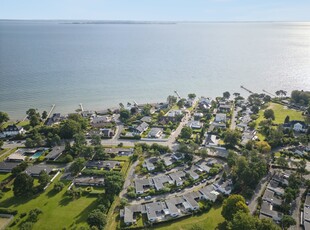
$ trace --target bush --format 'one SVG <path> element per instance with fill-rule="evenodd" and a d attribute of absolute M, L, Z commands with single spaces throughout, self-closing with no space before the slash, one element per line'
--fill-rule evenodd
<path fill-rule="evenodd" d="M 5 208 L 0 208 L 0 213 L 3 214 L 16 215 L 18 212 L 19 211 L 11 209 Z"/>
<path fill-rule="evenodd" d="M 33 226 L 33 223 L 31 222 L 26 222 L 22 224 L 21 225 L 19 229 L 20 230 L 31 230 Z"/>
<path fill-rule="evenodd" d="M 40 209 L 36 208 L 31 210 L 30 211 L 28 217 L 27 221 L 28 220 L 30 222 L 37 222 L 38 218 L 38 215 L 42 213 L 42 211 Z"/>

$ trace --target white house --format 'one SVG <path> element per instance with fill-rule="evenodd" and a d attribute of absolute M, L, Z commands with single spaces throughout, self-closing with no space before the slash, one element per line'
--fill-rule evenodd
<path fill-rule="evenodd" d="M 26 131 L 22 128 L 24 127 L 16 126 L 14 123 L 13 125 L 9 125 L 5 128 L 4 129 L 2 133 L 2 134 L 4 137 L 11 136 L 15 136 L 19 134 L 24 134 Z"/>
<path fill-rule="evenodd" d="M 216 114 L 215 118 L 215 122 L 224 122 L 225 124 L 226 120 L 226 114 L 221 113 L 217 113 L 219 114 Z"/>

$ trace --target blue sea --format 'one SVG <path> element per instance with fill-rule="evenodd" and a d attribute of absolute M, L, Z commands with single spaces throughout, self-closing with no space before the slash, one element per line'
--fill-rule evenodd
<path fill-rule="evenodd" d="M 310 22 L 290 23 L 145 23 L 102 23 L 75 23 L 56 21 L 2 21 L 0 23 L 0 111 L 7 111 L 12 119 L 21 119 L 29 107 L 36 108 L 40 111 L 49 110 L 52 104 L 56 104 L 55 112 L 67 113 L 75 111 L 82 102 L 84 109 L 104 109 L 117 106 L 120 102 L 124 103 L 136 101 L 138 103 L 165 101 L 168 95 L 173 94 L 176 89 L 183 98 L 191 91 L 199 95 L 214 97 L 221 95 L 223 91 L 238 92 L 247 95 L 240 87 L 240 84 L 255 92 L 261 93 L 263 89 L 272 92 L 281 89 L 289 92 L 294 89 L 310 90 Z"/>

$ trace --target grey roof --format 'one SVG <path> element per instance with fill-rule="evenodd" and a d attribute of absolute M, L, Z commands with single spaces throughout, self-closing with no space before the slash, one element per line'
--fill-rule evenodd
<path fill-rule="evenodd" d="M 201 196 L 199 192 L 192 192 L 185 194 L 183 197 L 190 205 L 192 208 L 199 207 L 199 205 L 196 200 L 197 198 L 198 200 Z"/>
<path fill-rule="evenodd" d="M 200 162 L 195 165 L 198 166 L 202 171 L 209 172 L 211 168 L 212 167 L 208 166 L 207 162 L 203 161 Z"/>
<path fill-rule="evenodd" d="M 260 214 L 262 214 L 270 217 L 274 219 L 272 220 L 280 220 L 282 216 L 282 214 L 278 212 L 273 210 L 273 208 L 271 204 L 265 201 L 264 200 L 261 206 Z"/>
<path fill-rule="evenodd" d="M 194 167 L 193 169 L 193 166 L 190 170 L 186 171 L 193 179 L 197 177 L 199 177 L 199 175 L 193 170 L 197 169 Z"/>
<path fill-rule="evenodd" d="M 0 172 L 11 172 L 13 168 L 14 168 L 21 163 L 17 162 L 9 162 L 3 161 L 5 162 L 0 162 Z"/>
<path fill-rule="evenodd" d="M 133 151 L 133 148 L 105 148 L 105 152 L 109 154 L 113 153 L 116 154 L 124 155 L 128 154 L 128 155 L 133 153 L 134 149 Z"/>
<path fill-rule="evenodd" d="M 263 196 L 263 200 L 275 205 L 281 205 L 282 202 L 281 199 L 280 199 L 275 196 L 275 192 L 274 192 L 270 190 L 266 189 L 264 194 Z"/>
<path fill-rule="evenodd" d="M 52 166 L 45 164 L 39 164 L 37 165 L 33 165 L 28 167 L 28 168 L 24 171 L 28 174 L 32 176 L 37 176 L 42 172 L 40 171 L 44 171 L 48 174 L 53 170 L 53 166 Z"/>
<path fill-rule="evenodd" d="M 136 130 L 140 133 L 144 132 L 148 127 L 149 125 L 145 122 L 142 123 L 134 129 Z"/>
<path fill-rule="evenodd" d="M 306 199 L 304 205 L 305 203 L 305 205 L 310 207 L 310 194 L 307 194 Z"/>
<path fill-rule="evenodd" d="M 161 212 L 163 212 L 164 207 L 165 207 L 163 202 L 153 202 L 155 203 L 151 203 L 145 204 L 146 213 L 149 220 L 156 218 L 162 214 Z"/>
<path fill-rule="evenodd" d="M 73 182 L 76 184 L 85 185 L 94 185 L 103 186 L 104 184 L 104 178 L 94 177 L 79 177 L 75 178 Z"/>
<path fill-rule="evenodd" d="M 17 126 L 14 124 L 12 125 L 8 125 L 5 129 L 4 127 L 3 131 L 18 131 L 22 129 L 22 127 L 21 126 Z"/>
<path fill-rule="evenodd" d="M 206 186 L 200 189 L 199 191 L 205 198 L 209 200 L 214 201 L 218 198 L 216 197 L 220 194 L 217 192 L 216 192 L 212 186 L 213 185 L 210 185 Z"/>
<path fill-rule="evenodd" d="M 151 186 L 153 184 L 150 179 L 137 179 L 136 181 L 135 179 L 135 184 L 136 192 L 139 191 L 143 191 L 145 186 Z"/>
<path fill-rule="evenodd" d="M 159 175 L 161 176 L 157 176 L 152 178 L 154 185 L 157 191 L 158 190 L 163 189 L 165 183 L 167 183 L 171 182 L 171 180 L 169 176 L 165 175 Z"/>
<path fill-rule="evenodd" d="M 152 128 L 148 134 L 148 136 L 155 137 L 157 135 L 159 134 L 157 133 L 163 132 L 163 129 L 161 128 Z"/>
<path fill-rule="evenodd" d="M 176 208 L 176 204 L 175 203 L 170 201 L 171 200 L 167 200 L 165 201 L 167 208 L 168 209 L 170 214 L 173 213 L 178 213 L 179 212 L 177 206 Z"/>
<path fill-rule="evenodd" d="M 124 209 L 124 222 L 127 223 L 133 223 L 134 221 L 134 213 L 138 213 L 142 211 L 142 205 L 132 205 L 130 206 L 126 206 Z"/>
<path fill-rule="evenodd" d="M 149 116 L 146 116 L 140 119 L 140 120 L 144 122 L 150 123 L 152 120 L 153 119 Z"/>
<path fill-rule="evenodd" d="M 310 222 L 310 207 L 308 206 L 304 206 L 304 220 L 308 222 Z"/>
<path fill-rule="evenodd" d="M 99 169 L 103 169 L 102 168 L 109 170 L 113 169 L 115 166 L 120 164 L 120 162 L 118 161 L 89 161 L 86 163 L 86 167 L 88 168 L 92 168 L 95 167 Z"/>
<path fill-rule="evenodd" d="M 65 146 L 55 146 L 57 147 L 53 147 L 52 151 L 48 153 L 45 157 L 47 159 L 55 159 L 60 155 L 61 155 L 64 150 L 65 150 Z"/>
<path fill-rule="evenodd" d="M 184 178 L 186 174 L 182 171 L 176 171 L 178 172 L 170 173 L 169 175 L 173 182 L 178 183 L 183 181 L 182 178 Z"/>

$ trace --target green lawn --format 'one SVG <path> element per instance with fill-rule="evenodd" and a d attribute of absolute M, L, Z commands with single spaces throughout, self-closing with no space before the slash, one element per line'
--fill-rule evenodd
<path fill-rule="evenodd" d="M 270 103 L 267 109 L 273 109 L 275 114 L 275 119 L 274 123 L 277 124 L 283 124 L 285 119 L 287 115 L 290 117 L 290 120 L 301 120 L 303 121 L 304 119 L 301 112 L 292 109 L 288 109 L 284 106 L 279 104 L 274 103 Z M 260 110 L 258 116 L 259 114 L 259 118 L 256 121 L 258 126 L 259 122 L 265 119 L 263 115 L 264 111 L 265 110 Z"/>
<path fill-rule="evenodd" d="M 7 178 L 12 174 L 10 173 L 0 173 L 0 182 L 1 182 Z"/>
<path fill-rule="evenodd" d="M 212 208 L 209 212 L 201 214 L 196 216 L 193 216 L 177 221 L 159 225 L 151 229 L 162 230 L 187 230 L 191 229 L 194 225 L 198 226 L 205 230 L 211 230 L 215 229 L 218 224 L 223 222 L 225 220 L 224 219 L 221 214 L 222 207 L 220 206 L 221 207 L 216 207 Z"/>
<path fill-rule="evenodd" d="M 2 148 L 4 149 L 0 149 L 0 155 L 1 155 L 9 149 L 6 148 Z"/>
<path fill-rule="evenodd" d="M 90 211 L 94 209 L 97 204 L 96 199 L 97 201 L 97 196 L 86 197 L 84 196 L 76 200 L 73 200 L 65 195 L 66 190 L 69 185 L 69 182 L 66 187 L 59 193 L 55 193 L 53 190 L 53 184 L 49 186 L 47 190 L 39 195 L 28 199 L 18 198 L 14 198 L 12 190 L 6 193 L 4 197 L 0 201 L 2 207 L 9 208 L 18 210 L 18 213 L 16 217 L 18 217 L 20 213 L 26 212 L 27 214 L 31 209 L 38 208 L 44 212 L 39 216 L 39 220 L 34 224 L 33 229 L 43 230 L 54 229 L 60 229 L 72 227 L 78 225 L 86 225 L 86 219 Z M 18 229 L 20 223 L 24 222 L 27 217 L 24 217 L 19 223 L 10 229 Z M 60 176 L 58 176 L 57 181 Z"/>
<path fill-rule="evenodd" d="M 0 162 L 1 162 L 5 159 L 11 154 L 15 152 L 17 149 L 18 148 L 14 148 L 12 149 L 8 152 L 0 157 Z"/>

